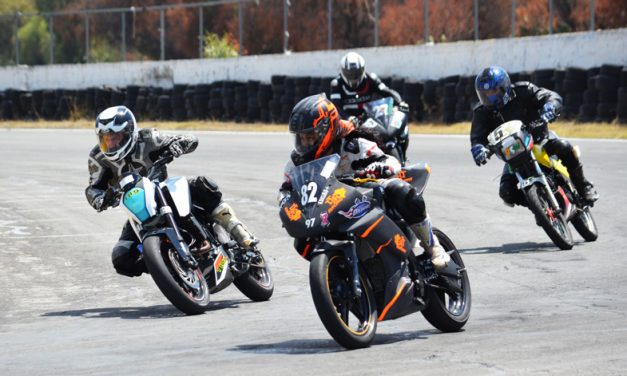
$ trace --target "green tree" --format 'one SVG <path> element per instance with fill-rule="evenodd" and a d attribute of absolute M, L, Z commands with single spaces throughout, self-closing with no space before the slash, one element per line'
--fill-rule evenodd
<path fill-rule="evenodd" d="M 48 31 L 48 22 L 43 18 L 39 16 L 33 16 L 19 29 L 18 34 L 20 45 L 20 63 L 31 65 L 35 65 L 46 64 L 48 57 L 48 52 L 50 41 L 50 35 Z"/>
<path fill-rule="evenodd" d="M 222 38 L 218 34 L 208 32 L 204 38 L 204 57 L 209 58 L 221 58 L 238 57 L 238 47 L 236 42 L 230 41 L 228 34 L 223 34 Z"/>

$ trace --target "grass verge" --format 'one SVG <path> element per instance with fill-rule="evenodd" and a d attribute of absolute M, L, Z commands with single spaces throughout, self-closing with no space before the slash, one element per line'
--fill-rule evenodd
<path fill-rule="evenodd" d="M 173 122 L 169 121 L 145 121 L 139 123 L 143 127 L 154 127 L 165 130 L 192 130 L 225 131 L 270 132 L 287 132 L 287 125 L 281 124 L 238 123 L 232 122 L 198 121 Z M 564 121 L 559 121 L 550 125 L 550 128 L 563 137 L 623 139 L 627 139 L 627 125 L 614 123 L 579 123 Z M 93 128 L 93 120 L 79 120 L 69 121 L 0 121 L 0 128 L 17 129 L 39 128 L 54 129 L 86 129 Z M 470 123 L 457 123 L 448 125 L 433 123 L 410 124 L 410 134 L 455 134 L 468 135 L 470 131 Z"/>

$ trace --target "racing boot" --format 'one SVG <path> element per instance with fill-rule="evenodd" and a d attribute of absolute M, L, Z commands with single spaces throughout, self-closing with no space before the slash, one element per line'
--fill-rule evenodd
<path fill-rule="evenodd" d="M 583 168 L 581 164 L 571 171 L 569 171 L 571 179 L 575 187 L 579 193 L 584 199 L 587 203 L 593 203 L 599 199 L 599 195 L 594 188 L 593 184 L 585 178 L 583 172 Z"/>
<path fill-rule="evenodd" d="M 222 226 L 242 248 L 249 249 L 258 242 L 254 237 L 239 220 L 235 215 L 234 211 L 229 204 L 222 202 L 215 208 L 211 214 L 212 219 Z"/>
<path fill-rule="evenodd" d="M 450 260 L 450 256 L 448 254 L 440 244 L 438 238 L 433 234 L 431 221 L 428 215 L 426 219 L 419 223 L 411 225 L 411 228 L 418 237 L 420 241 L 420 245 L 429 256 L 430 254 L 431 262 L 436 270 L 444 269 Z"/>

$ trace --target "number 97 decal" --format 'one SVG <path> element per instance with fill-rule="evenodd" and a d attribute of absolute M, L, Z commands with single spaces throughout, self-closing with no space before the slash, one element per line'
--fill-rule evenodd
<path fill-rule="evenodd" d="M 317 202 L 318 198 L 316 195 L 317 191 L 317 185 L 315 182 L 311 182 L 306 185 L 301 186 L 301 205 L 304 206 L 308 204 Z"/>

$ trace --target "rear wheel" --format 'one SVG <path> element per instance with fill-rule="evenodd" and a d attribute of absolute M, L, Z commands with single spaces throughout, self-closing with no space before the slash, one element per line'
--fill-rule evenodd
<path fill-rule="evenodd" d="M 207 309 L 210 299 L 209 290 L 207 284 L 199 268 L 191 268 L 182 264 L 179 260 L 178 254 L 168 241 L 163 241 L 157 236 L 151 236 L 144 240 L 143 245 L 143 256 L 147 267 L 151 276 L 163 294 L 173 305 L 186 314 L 191 315 L 203 313 Z"/>
<path fill-rule="evenodd" d="M 377 317 L 377 310 L 372 289 L 364 273 L 360 270 L 360 277 L 362 292 L 360 296 L 355 296 L 352 287 L 352 268 L 341 252 L 331 252 L 317 254 L 311 261 L 309 274 L 312 297 L 318 314 L 324 326 L 334 339 L 341 345 L 349 349 L 369 347 L 376 333 Z"/>
<path fill-rule="evenodd" d="M 555 211 L 551 206 L 547 191 L 544 187 L 534 184 L 526 192 L 530 210 L 535 214 L 537 221 L 551 239 L 561 250 L 571 250 L 574 244 L 571 231 L 563 215 Z"/>
<path fill-rule="evenodd" d="M 586 208 L 578 212 L 571 222 L 579 234 L 583 237 L 586 242 L 595 241 L 598 237 L 598 231 L 596 223 L 593 217 L 589 207 Z"/>
<path fill-rule="evenodd" d="M 441 276 L 438 278 L 447 278 L 446 282 L 455 286 L 458 291 L 454 292 L 449 289 L 443 289 L 427 287 L 426 294 L 428 301 L 427 307 L 421 311 L 426 320 L 436 328 L 444 332 L 453 332 L 458 331 L 465 325 L 469 318 L 471 307 L 471 290 L 468 276 L 462 259 L 460 254 L 451 240 L 440 230 L 434 229 L 433 232 L 438 239 L 441 245 L 459 267 L 462 270 L 459 272 L 460 278 L 448 277 Z"/>
<path fill-rule="evenodd" d="M 256 255 L 250 262 L 250 266 L 247 272 L 241 275 L 234 280 L 235 285 L 245 296 L 254 301 L 266 301 L 270 299 L 273 293 L 274 286 L 273 281 L 268 264 L 266 262 L 261 252 L 255 250 Z"/>

